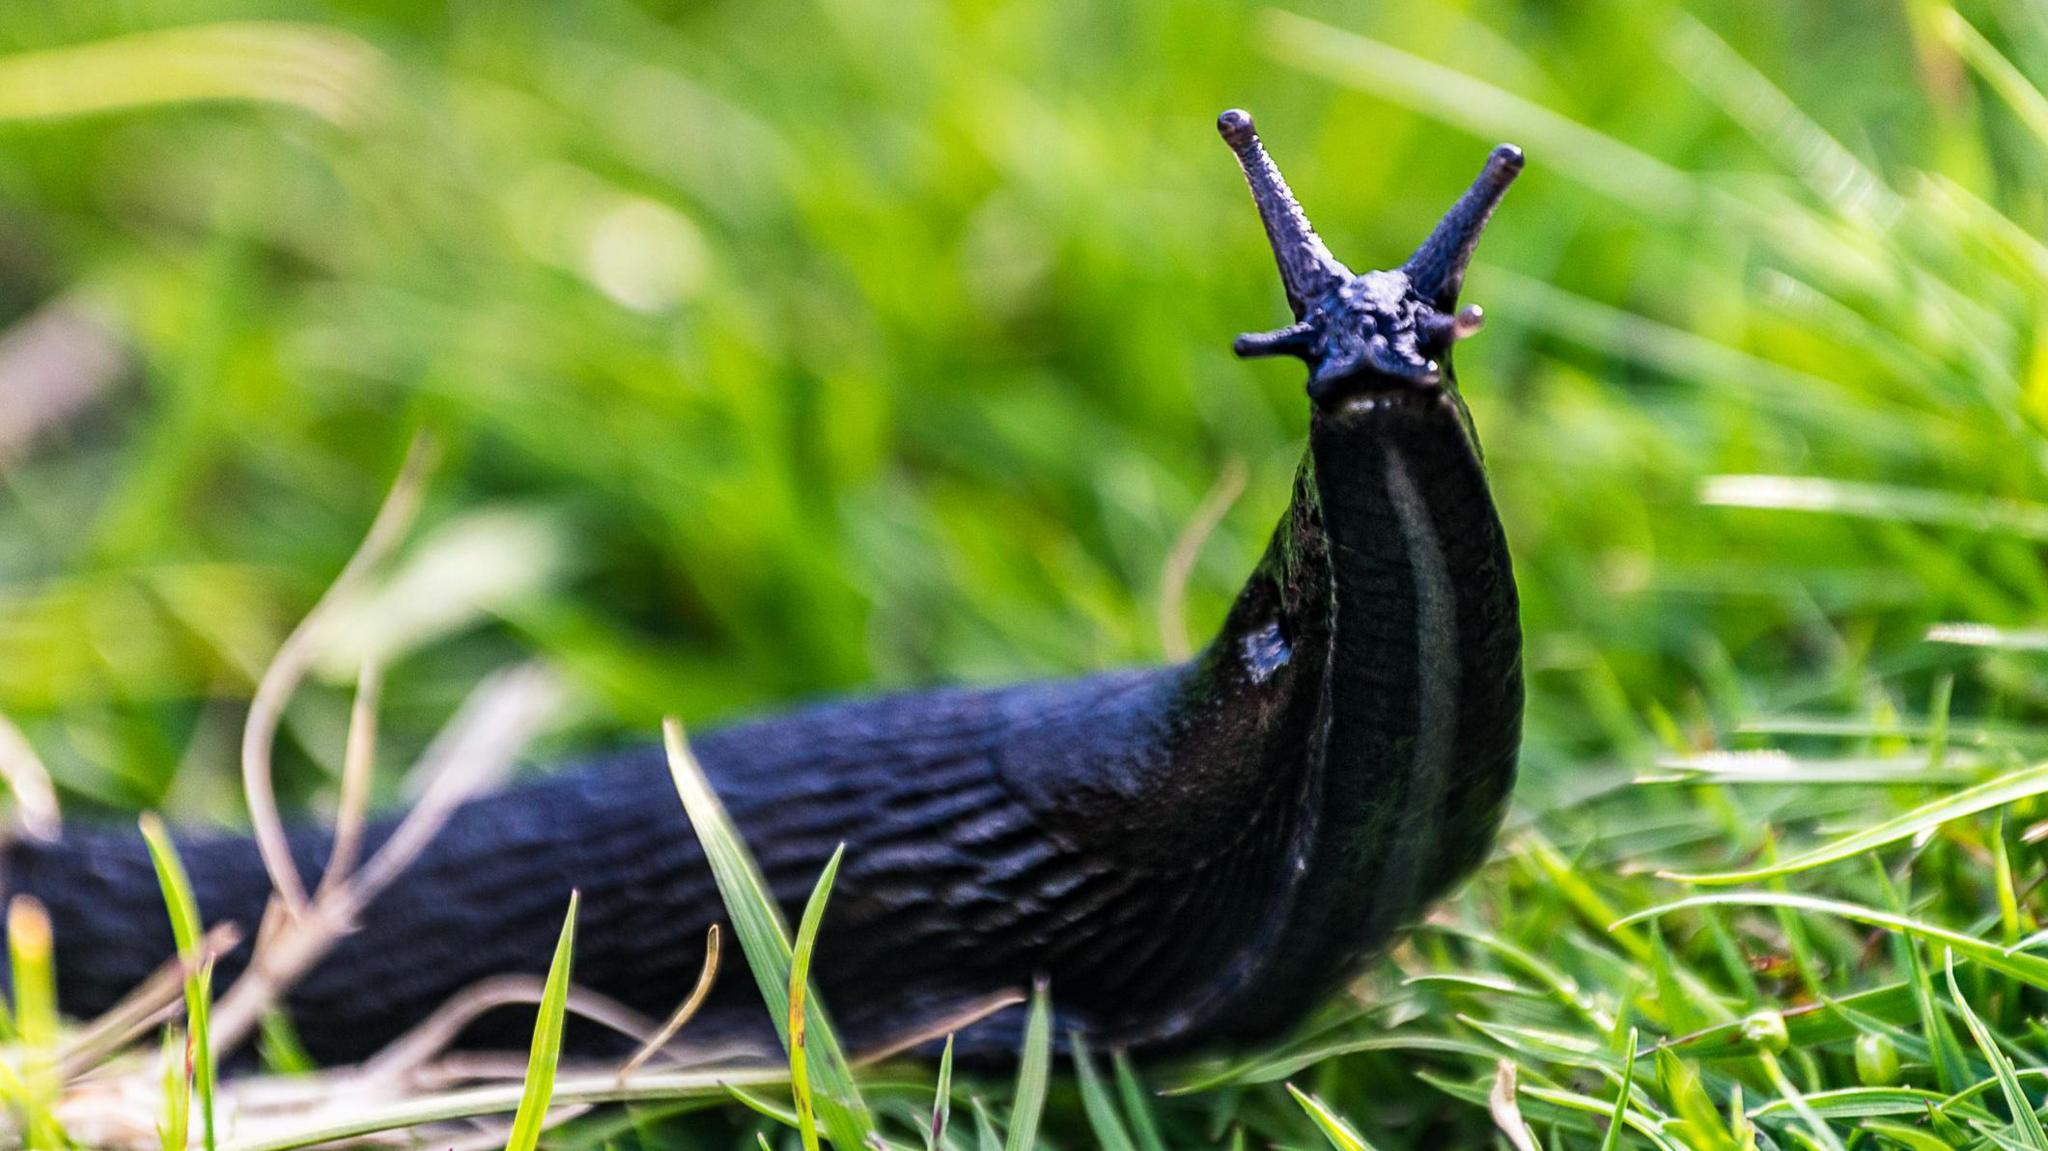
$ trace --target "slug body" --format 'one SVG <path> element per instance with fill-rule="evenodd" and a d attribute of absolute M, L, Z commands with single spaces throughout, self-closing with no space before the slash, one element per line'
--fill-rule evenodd
<path fill-rule="evenodd" d="M 939 1026 L 991 997 L 1049 977 L 1060 1023 L 1104 1043 L 1155 1048 L 1271 1035 L 1296 1021 L 1485 855 L 1507 802 L 1519 743 L 1522 696 L 1518 610 L 1507 548 L 1449 360 L 1452 342 L 1477 329 L 1477 310 L 1454 311 L 1471 245 L 1521 161 L 1504 147 L 1421 249 L 1399 270 L 1352 275 L 1318 241 L 1242 112 L 1218 123 L 1242 163 L 1276 254 L 1296 324 L 1237 341 L 1240 355 L 1293 354 L 1308 361 L 1312 418 L 1290 506 L 1214 642 L 1188 664 L 986 690 L 948 690 L 835 703 L 699 735 L 696 753 L 792 920 L 836 845 L 847 845 L 813 972 L 850 1046 L 869 1049 Z M 725 918 L 710 872 L 683 816 L 659 750 L 652 748 L 565 770 L 464 806 L 408 873 L 292 992 L 288 1008 L 309 1051 L 335 1061 L 367 1056 L 465 986 L 496 974 L 544 972 L 570 889 L 582 891 L 576 981 L 658 1018 L 686 994 L 701 962 L 705 927 Z M 62 1006 L 83 1017 L 110 1006 L 173 950 L 147 852 L 132 833 L 75 833 L 56 843 L 11 846 L 5 884 L 42 899 L 54 919 Z M 270 891 L 256 848 L 240 836 L 187 836 L 180 841 L 203 915 L 254 929 Z M 765 1015 L 748 979 L 730 967 L 689 1035 L 764 1034 Z M 972 1022 L 959 1037 L 966 1051 L 1010 1048 L 1018 1011 Z M 318 876 L 329 836 L 308 827 L 293 839 L 300 871 Z M 520 1041 L 515 1018 L 483 1040 Z"/>

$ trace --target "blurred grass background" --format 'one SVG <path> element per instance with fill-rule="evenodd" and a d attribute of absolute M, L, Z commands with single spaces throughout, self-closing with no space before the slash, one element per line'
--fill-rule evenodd
<path fill-rule="evenodd" d="M 1186 625 L 1197 639 L 1219 618 L 1282 508 L 1306 421 L 1298 366 L 1233 361 L 1230 336 L 1279 323 L 1285 307 L 1242 183 L 1211 125 L 1220 108 L 1247 106 L 1333 249 L 1358 268 L 1398 262 L 1503 138 L 1530 156 L 1466 286 L 1490 320 L 1458 361 L 1516 554 L 1529 642 L 1530 722 L 1513 838 L 1444 933 L 1425 933 L 1400 970 L 1468 973 L 1385 993 L 1384 1023 L 1540 1023 L 1540 1037 L 1492 1029 L 1462 1097 L 1484 1100 L 1490 1051 L 1557 1085 L 1615 1080 L 1631 1021 L 1662 1037 L 1895 979 L 1926 992 L 1940 955 L 1880 947 L 1818 914 L 1691 919 L 1689 935 L 1607 933 L 1608 920 L 1674 894 L 1648 872 L 1758 859 L 1778 837 L 1871 828 L 1938 791 L 2040 753 L 2047 447 L 2048 196 L 2048 17 L 2033 3 L 1512 2 L 1257 6 L 883 0 L 128 3 L 0 6 L 0 708 L 51 766 L 74 817 L 157 806 L 189 821 L 241 820 L 234 748 L 255 676 L 354 549 L 414 433 L 431 431 L 442 454 L 420 530 L 288 717 L 280 765 L 288 804 L 329 804 L 357 662 L 386 660 L 384 786 L 490 668 L 537 655 L 574 689 L 537 760 L 651 737 L 664 712 L 700 725 L 820 693 L 1068 673 L 1162 658 L 1168 555 L 1219 477 L 1242 465 L 1250 481 L 1190 573 Z M 1917 871 L 1927 918 L 2012 945 L 2036 923 L 2041 860 L 1988 820 L 1916 831 L 1902 870 L 1802 887 L 1878 905 Z M 1290 1063 L 1390 1146 L 1442 1146 L 1489 1123 L 1412 1087 L 1412 1052 Z M 1233 1093 L 1178 1114 L 1213 1142 L 1241 1122 L 1261 1141 L 1314 1138 L 1283 1096 Z M 1969 986 L 2021 1062 L 2042 1063 L 2037 994 L 1973 970 Z M 1808 1093 L 1865 1079 L 1848 1042 L 1912 1023 L 1911 1010 L 1853 1024 L 1789 1066 Z M 1716 1104 L 1796 1097 L 1769 1057 L 1706 1078 Z M 1953 1091 L 1995 1065 L 1956 1062 L 1904 1029 L 1905 1076 Z M 1754 762 L 1786 787 L 1701 787 L 1759 776 L 1714 752 L 1772 747 L 1800 755 Z M 1696 1072 L 1658 1062 L 1660 1100 L 1679 1112 L 1701 1098 Z M 1558 979 L 1534 1006 L 1499 973 Z M 1783 1146 L 1830 1146 L 1777 1112 Z"/>
<path fill-rule="evenodd" d="M 404 618 L 356 637 L 394 657 L 386 750 L 401 763 L 484 669 L 525 651 L 547 658 L 581 690 L 560 748 L 647 738 L 666 709 L 700 723 L 820 692 L 1072 672 L 1160 657 L 1156 610 L 1166 553 L 1221 469 L 1244 460 L 1252 480 L 1192 572 L 1189 623 L 1197 637 L 1218 618 L 1282 506 L 1305 420 L 1296 369 L 1232 361 L 1228 338 L 1283 314 L 1254 215 L 1210 120 L 1225 105 L 1249 106 L 1332 246 L 1357 266 L 1392 264 L 1417 242 L 1497 138 L 1515 138 L 1532 157 L 1469 285 L 1493 322 L 1460 358 L 1518 556 L 1531 648 L 1534 781 L 1644 754 L 1648 711 L 1693 728 L 1786 695 L 1854 697 L 1867 661 L 1952 615 L 2010 624 L 2048 598 L 2031 543 L 1700 507 L 1701 477 L 1718 472 L 1807 473 L 2023 498 L 2039 488 L 2038 251 L 1985 225 L 1966 277 L 1922 288 L 1956 252 L 1900 249 L 1924 222 L 1860 176 L 1933 181 L 2038 224 L 2041 142 L 1945 39 L 1928 5 L 1604 4 L 1235 6 L 878 2 L 471 4 L 181 2 L 18 6 L 0 14 L 0 316 L 20 333 L 55 311 L 91 315 L 121 354 L 105 390 L 16 436 L 0 477 L 0 700 L 76 800 L 232 820 L 232 745 L 254 674 L 354 546 L 414 429 L 431 429 L 444 449 L 425 529 L 389 594 Z M 305 801 L 331 776 L 355 658 L 344 650 L 293 715 L 287 793 Z M 27 345 L 0 397 L 24 413 L 37 390 L 105 368 L 90 329 Z M 1978 17 L 2019 58 L 2048 52 L 2048 23 L 2019 4 Z M 1795 124 L 1767 104 L 1764 76 L 1813 120 Z M 1843 157 L 1815 153 L 1807 128 L 1842 141 Z"/>

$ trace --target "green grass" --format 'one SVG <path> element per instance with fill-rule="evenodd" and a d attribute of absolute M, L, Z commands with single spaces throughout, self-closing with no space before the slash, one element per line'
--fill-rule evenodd
<path fill-rule="evenodd" d="M 1263 242 L 1210 117 L 1246 105 L 1334 249 L 1356 265 L 1399 260 L 1500 138 L 1530 154 L 1467 285 L 1490 319 L 1459 360 L 1516 556 L 1526 615 L 1530 701 L 1523 781 L 1501 850 L 1465 890 L 1295 1037 L 1187 1065 L 1107 1055 L 1114 1077 L 1055 1064 L 1039 1107 L 963 1067 L 934 1115 L 932 1066 L 846 1070 L 816 997 L 805 997 L 803 1055 L 824 1138 L 997 1151 L 1022 1129 L 1041 1147 L 1485 1147 L 1527 1126 L 1544 1148 L 2037 1146 L 2048 1070 L 2044 750 L 2048 750 L 2048 357 L 2036 333 L 2048 311 L 2048 21 L 2020 0 L 1759 6 L 1728 2 L 1297 5 L 588 0 L 419 8 L 389 0 L 75 3 L 0 8 L 0 321 L 24 338 L 73 313 L 54 378 L 105 393 L 20 447 L 0 419 L 0 709 L 47 766 L 72 820 L 154 808 L 173 821 L 240 820 L 240 702 L 358 544 L 417 429 L 442 449 L 411 540 L 345 602 L 279 728 L 275 783 L 286 806 L 334 801 L 358 672 L 381 668 L 377 800 L 491 669 L 538 656 L 569 689 L 536 757 L 845 688 L 1044 675 L 1154 659 L 1178 644 L 1177 602 L 1196 636 L 1215 623 L 1283 506 L 1306 415 L 1295 370 L 1231 360 L 1228 339 L 1282 315 Z M 550 1147 L 803 1144 L 784 1081 L 703 1078 L 654 1066 L 624 1080 L 563 1068 L 554 1101 L 720 1110 L 716 1120 L 601 1108 L 541 1136 Z M 70 1067 L 35 981 L 18 982 L 1 1091 L 39 1141 L 54 1140 L 50 1069 Z M 404 1120 L 514 1111 L 510 1083 L 472 1094 L 377 1100 L 299 1128 L 227 1136 L 223 1147 L 276 1148 Z M 746 867 L 721 872 L 747 962 L 785 1027 L 796 950 L 778 917 L 739 921 Z M 1191 563 L 1174 554 L 1222 474 L 1249 480 Z M 183 1080 L 147 1034 L 126 1055 L 154 1082 Z M 0 396 L 28 411 L 26 377 L 0 346 Z M 203 1131 L 175 1101 L 150 1121 Z M 1512 1064 L 1515 1123 L 1494 1093 Z"/>

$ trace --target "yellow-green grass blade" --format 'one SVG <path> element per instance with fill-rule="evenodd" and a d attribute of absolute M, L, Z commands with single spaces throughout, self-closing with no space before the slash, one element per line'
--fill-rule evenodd
<path fill-rule="evenodd" d="M 573 891 L 544 986 L 534 1029 L 524 1083 L 507 1144 L 507 1151 L 535 1151 L 553 1098 L 571 980 L 576 923 L 581 894 Z"/>
<path fill-rule="evenodd" d="M 349 121 L 361 112 L 381 69 L 377 52 L 365 42 L 340 30 L 307 24 L 251 21 L 202 24 L 138 32 L 89 43 L 0 56 L 0 121 L 33 120 L 108 113 L 181 104 L 244 101 L 291 106 L 333 121 Z"/>
<path fill-rule="evenodd" d="M 818 1151 L 817 1115 L 809 1076 L 806 1012 L 811 962 L 825 908 L 845 851 L 843 842 L 837 847 L 819 878 L 809 899 L 797 933 L 788 980 L 787 1037 L 792 1090 L 801 1141 L 805 1151 Z"/>
<path fill-rule="evenodd" d="M 140 826 L 170 919 L 174 938 L 181 959 L 193 965 L 184 990 L 188 1028 L 192 1046 L 190 1075 L 198 1100 L 204 1146 L 211 1151 L 217 1146 L 214 1106 L 215 1074 L 209 1028 L 212 962 L 199 962 L 205 945 L 202 920 L 187 873 L 163 822 L 152 813 L 140 818 Z"/>
<path fill-rule="evenodd" d="M 1694 873 L 1664 873 L 1664 878 L 1702 886 L 1724 886 L 1788 876 L 1844 860 L 1887 845 L 1909 839 L 1945 823 L 2048 793 L 2048 763 L 2012 772 L 1932 801 L 1860 831 L 1840 837 L 1827 844 L 1756 869 Z"/>
<path fill-rule="evenodd" d="M 1318 1129 L 1337 1151 L 1374 1151 L 1374 1147 L 1343 1119 L 1332 1111 L 1319 1099 L 1300 1090 L 1290 1083 L 1285 1088 L 1307 1114 Z"/>
<path fill-rule="evenodd" d="M 781 1040 L 789 1044 L 789 981 L 795 953 L 786 921 L 756 864 L 688 746 L 680 724 L 671 719 L 664 722 L 664 743 L 673 779 L 685 811 L 705 853 L 740 945 Z M 845 1054 L 822 1002 L 812 989 L 804 1006 L 808 1069 L 812 1077 L 813 1098 L 828 1136 L 843 1151 L 860 1151 L 876 1133 L 874 1121 L 854 1082 Z"/>
<path fill-rule="evenodd" d="M 162 1151 L 187 1151 L 189 1144 L 189 1131 L 191 1092 L 189 1050 L 184 1031 L 174 1025 L 165 1029 L 162 1045 L 162 1087 L 164 1095 L 164 1112 L 158 1127 L 159 1140 Z"/>
<path fill-rule="evenodd" d="M 61 1090 L 56 1069 L 59 1021 L 56 1003 L 52 931 L 44 905 L 30 896 L 16 896 L 7 907 L 8 950 L 14 986 L 16 1022 L 22 1051 L 18 1097 L 23 1119 L 22 1134 L 30 1151 L 57 1151 L 68 1144 L 53 1112 Z"/>

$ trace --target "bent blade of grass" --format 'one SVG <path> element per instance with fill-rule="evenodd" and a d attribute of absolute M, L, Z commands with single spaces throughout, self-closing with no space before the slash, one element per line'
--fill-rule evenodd
<path fill-rule="evenodd" d="M 1374 1151 L 1374 1147 L 1343 1119 L 1332 1111 L 1318 1098 L 1303 1092 L 1290 1083 L 1285 1088 L 1307 1114 L 1317 1128 L 1337 1151 Z"/>
<path fill-rule="evenodd" d="M 169 916 L 179 956 L 190 972 L 185 981 L 185 999 L 191 1048 L 191 1075 L 199 1103 L 204 1146 L 211 1151 L 217 1146 L 214 1105 L 215 1071 L 210 1032 L 212 963 L 205 956 L 205 943 L 200 912 L 187 873 L 163 822 L 152 813 L 140 818 L 140 826 Z"/>
<path fill-rule="evenodd" d="M 1784 859 L 1764 867 L 1744 870 L 1696 873 L 1660 873 L 1662 878 L 1703 886 L 1724 886 L 1772 879 L 1795 874 L 1849 858 L 1918 835 L 1951 821 L 2048 793 L 2048 763 L 2006 774 L 1925 804 L 1869 828 L 1842 837 L 1820 847 Z"/>
<path fill-rule="evenodd" d="M 720 964 L 722 931 L 719 924 L 713 922 L 706 931 L 705 957 L 696 983 L 689 994 L 655 1034 L 649 1037 L 621 1067 L 618 1073 L 622 1081 L 636 1073 L 650 1059 L 670 1042 L 694 1016 L 706 1000 L 716 980 Z"/>
<path fill-rule="evenodd" d="M 846 849 L 842 842 L 836 849 L 820 876 L 806 905 L 794 946 L 788 981 L 787 1043 L 793 1097 L 804 1151 L 818 1151 L 817 1119 L 808 1066 L 806 1012 L 811 961 L 825 908 Z"/>
<path fill-rule="evenodd" d="M 1167 1087 L 1160 1093 L 1172 1097 L 1196 1094 L 1224 1087 L 1279 1081 L 1327 1060 L 1359 1052 L 1413 1050 L 1462 1055 L 1484 1060 L 1494 1058 L 1498 1052 L 1479 1044 L 1454 1037 L 1397 1033 L 1319 1040 L 1293 1050 L 1256 1055 L 1190 1080 Z"/>
<path fill-rule="evenodd" d="M 332 622 L 370 574 L 406 535 L 422 504 L 426 477 L 437 454 L 431 440 L 423 435 L 414 437 L 399 471 L 357 549 L 313 607 L 286 638 L 259 679 L 250 703 L 241 746 L 242 780 L 256 846 L 279 897 L 294 919 L 304 912 L 309 896 L 292 854 L 277 804 L 272 773 L 272 748 L 286 708 L 326 642 Z"/>
<path fill-rule="evenodd" d="M 726 1093 L 747 1108 L 790 1129 L 798 1129 L 802 1123 L 798 1111 L 781 1106 L 761 1093 L 729 1083 L 723 1085 Z"/>
<path fill-rule="evenodd" d="M 1781 908 L 1837 917 L 1883 928 L 1944 945 L 1978 963 L 2032 985 L 2048 990 L 2048 960 L 2027 953 L 2010 953 L 1995 944 L 1899 914 L 1834 900 L 1779 892 L 1749 891 L 1698 895 L 1641 910 L 1616 921 L 1616 926 L 1632 925 L 1661 917 L 1673 912 L 1709 906 L 1735 906 L 1757 908 Z"/>
<path fill-rule="evenodd" d="M 2013 1117 L 2013 1124 L 2025 1146 L 2033 1151 L 2048 1151 L 2048 1131 L 2044 1129 L 2034 1105 L 2028 1097 L 2009 1060 L 1988 1027 L 1975 1012 L 1961 992 L 1955 976 L 1954 955 L 1952 950 L 1944 955 L 1945 976 L 1949 992 L 1971 1034 L 1993 1071 Z"/>
<path fill-rule="evenodd" d="M 372 97 L 382 58 L 367 42 L 337 29 L 301 23 L 247 21 L 214 23 L 139 32 L 89 43 L 18 53 L 0 58 L 0 121 L 53 119 L 201 102 L 236 101 L 291 106 L 338 124 L 356 120 Z"/>
<path fill-rule="evenodd" d="M 1048 1089 L 1051 1054 L 1051 1015 L 1049 985 L 1041 980 L 1034 989 L 1026 1024 L 1022 1054 L 1003 1151 L 1035 1151 L 1038 1129 Z"/>
<path fill-rule="evenodd" d="M 765 880 L 689 747 L 680 723 L 671 717 L 663 723 L 664 746 L 679 799 L 704 851 L 734 930 L 781 1041 L 789 1046 L 789 982 L 795 954 L 787 924 Z M 828 1135 L 840 1151 L 861 1151 L 877 1134 L 872 1114 L 860 1095 L 840 1041 L 819 998 L 812 991 L 804 1006 L 807 1063 L 813 1076 L 814 1098 Z"/>
<path fill-rule="evenodd" d="M 507 1144 L 507 1151 L 535 1151 L 553 1096 L 569 993 L 577 915 L 581 894 L 573 891 L 549 970 L 535 1024 L 522 1091 Z"/>
<path fill-rule="evenodd" d="M 1096 1069 L 1081 1033 L 1070 1032 L 1070 1050 L 1078 1085 L 1087 1119 L 1102 1151 L 1137 1151 L 1136 1145 L 1121 1117 L 1117 1106 Z"/>

